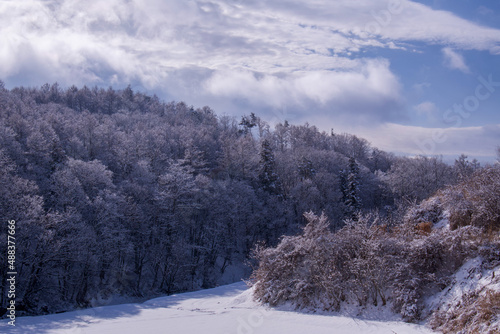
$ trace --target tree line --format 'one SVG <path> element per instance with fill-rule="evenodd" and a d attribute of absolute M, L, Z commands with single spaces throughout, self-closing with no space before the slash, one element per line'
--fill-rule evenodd
<path fill-rule="evenodd" d="M 28 314 L 41 314 L 89 306 L 117 295 L 145 297 L 210 287 L 248 277 L 251 269 L 245 264 L 255 244 L 261 242 L 271 246 L 277 245 L 282 235 L 296 234 L 306 223 L 303 212 L 323 212 L 334 221 L 331 230 L 342 229 L 345 220 L 357 217 L 358 213 L 376 211 L 388 219 L 398 219 L 408 205 L 423 200 L 445 185 L 454 184 L 480 168 L 479 164 L 461 156 L 452 167 L 437 157 L 398 157 L 371 146 L 369 142 L 354 135 L 321 131 L 311 124 L 294 125 L 284 121 L 272 127 L 254 113 L 238 118 L 216 115 L 210 107 L 195 108 L 183 102 L 164 102 L 157 97 L 134 91 L 129 87 L 120 90 L 83 87 L 61 88 L 58 84 L 8 89 L 0 82 L 0 209 L 1 215 L 0 240 L 6 240 L 7 220 L 15 220 L 17 228 L 18 311 Z M 2 241 L 0 248 L 0 280 L 6 280 L 6 243 Z M 6 292 L 4 284 L 0 288 L 0 305 L 5 310 Z"/>

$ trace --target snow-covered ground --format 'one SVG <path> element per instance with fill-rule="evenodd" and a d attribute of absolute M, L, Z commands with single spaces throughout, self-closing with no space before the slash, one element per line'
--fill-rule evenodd
<path fill-rule="evenodd" d="M 483 259 L 479 256 L 466 262 L 452 277 L 451 284 L 445 289 L 436 295 L 428 299 L 427 304 L 427 310 L 430 312 L 439 312 L 441 317 L 448 319 L 455 319 L 459 316 L 465 318 L 469 327 L 468 332 L 481 333 L 499 333 L 500 325 L 500 316 L 498 313 L 498 304 L 481 305 L 482 298 L 486 298 L 489 292 L 500 293 L 500 266 L 487 269 L 483 268 Z M 496 316 L 489 320 L 481 319 L 484 314 L 484 309 L 488 309 L 493 312 L 497 312 Z"/>
<path fill-rule="evenodd" d="M 99 334 L 147 334 L 151 333 L 194 334 L 202 333 L 215 334 L 276 334 L 280 333 L 293 334 L 351 333 L 356 334 L 399 334 L 434 333 L 423 326 L 396 321 L 388 321 L 364 320 L 356 317 L 312 314 L 266 308 L 254 302 L 251 297 L 251 290 L 243 283 L 237 283 L 217 288 L 153 299 L 141 304 L 128 304 L 100 307 L 84 310 L 44 316 L 16 318 L 16 328 L 7 325 L 7 320 L 0 320 L 0 333 L 35 333 L 39 334 L 54 333 L 82 334 L 86 333 Z"/>
<path fill-rule="evenodd" d="M 465 294 L 469 294 L 473 292 L 480 293 L 489 290 L 500 292 L 500 267 L 487 270 L 481 269 L 482 260 L 479 256 L 466 262 L 452 278 L 452 284 L 440 293 L 434 296 L 427 301 L 429 310 L 434 310 L 439 307 L 446 309 L 451 309 L 458 306 L 461 300 Z"/>

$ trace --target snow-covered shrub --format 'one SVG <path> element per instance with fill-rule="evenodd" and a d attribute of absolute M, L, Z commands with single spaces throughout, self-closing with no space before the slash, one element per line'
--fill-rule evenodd
<path fill-rule="evenodd" d="M 323 214 L 321 218 L 309 213 L 305 215 L 308 222 L 302 235 L 284 237 L 276 248 L 261 248 L 256 250 L 256 257 L 260 266 L 253 272 L 256 299 L 272 306 L 288 303 L 297 308 L 305 308 L 329 310 L 337 310 L 343 302 L 363 307 L 370 305 L 389 305 L 407 321 L 417 321 L 428 314 L 423 314 L 425 297 L 441 290 L 450 283 L 448 278 L 463 264 L 465 259 L 476 252 L 479 229 L 472 227 L 451 231 L 447 229 L 435 229 L 429 234 L 420 234 L 409 222 L 389 231 L 385 225 L 379 223 L 379 218 L 375 216 L 361 216 L 355 221 L 346 222 L 346 226 L 334 234 L 329 229 L 327 219 Z"/>
<path fill-rule="evenodd" d="M 397 246 L 389 239 L 385 226 L 377 225 L 378 221 L 378 217 L 374 216 L 362 216 L 357 218 L 357 221 L 349 221 L 344 228 L 335 234 L 336 259 L 337 269 L 343 278 L 343 295 L 346 296 L 346 301 L 356 303 L 360 306 L 365 306 L 371 304 L 376 306 L 380 303 L 385 306 L 387 302 L 387 287 L 390 277 L 388 271 L 394 264 L 397 252 L 398 254 Z"/>
<path fill-rule="evenodd" d="M 477 170 L 471 177 L 456 185 L 450 186 L 440 191 L 432 197 L 408 209 L 404 218 L 404 222 L 413 224 L 430 223 L 435 224 L 443 220 L 448 220 L 451 230 L 470 225 L 497 231 L 500 227 L 500 165 L 495 165 Z"/>
<path fill-rule="evenodd" d="M 255 295 L 256 299 L 274 306 L 288 302 L 298 308 L 318 308 L 335 310 L 339 307 L 341 298 L 340 277 L 331 260 L 334 256 L 333 235 L 330 231 L 326 216 L 317 217 L 310 212 L 304 215 L 308 221 L 301 236 L 284 237 L 276 248 L 261 248 L 256 250 L 256 257 L 259 261 L 259 268 L 253 272 L 252 278 L 255 282 Z"/>
<path fill-rule="evenodd" d="M 342 302 L 349 302 L 360 306 L 386 304 L 390 276 L 389 271 L 395 265 L 399 250 L 383 229 L 376 226 L 374 217 L 359 217 L 357 221 L 349 221 L 345 227 L 335 234 L 331 233 L 325 216 L 318 217 L 311 213 L 305 215 L 308 222 L 302 235 L 290 237 L 284 237 L 276 248 L 261 248 L 256 250 L 256 257 L 260 265 L 254 272 L 252 278 L 254 282 L 256 299 L 272 306 L 289 303 L 298 308 L 319 308 L 325 310 L 338 310 Z"/>
<path fill-rule="evenodd" d="M 471 178 L 455 186 L 450 187 L 444 190 L 442 196 L 443 208 L 449 212 L 450 225 L 452 229 L 462 226 L 471 225 L 496 230 L 500 228 L 500 165 L 496 165 L 478 170 Z"/>
<path fill-rule="evenodd" d="M 500 235 L 497 235 L 496 239 L 484 241 L 479 248 L 478 252 L 481 257 L 484 261 L 483 262 L 483 267 L 490 269 L 495 267 L 500 266 Z"/>
<path fill-rule="evenodd" d="M 421 202 L 420 205 L 411 207 L 407 212 L 404 218 L 404 222 L 414 223 L 414 224 L 431 222 L 431 223 L 435 224 L 444 218 L 444 215 L 441 201 L 439 197 L 435 196 Z"/>
<path fill-rule="evenodd" d="M 480 229 L 471 226 L 452 231 L 448 229 L 433 229 L 431 234 L 423 235 L 413 229 L 413 240 L 407 237 L 406 241 L 395 235 L 401 244 L 401 255 L 398 259 L 398 265 L 393 269 L 394 277 L 391 288 L 391 304 L 395 312 L 399 313 L 408 321 L 414 321 L 427 317 L 424 302 L 427 297 L 440 291 L 450 284 L 450 278 L 463 263 L 469 258 L 477 255 L 482 233 Z"/>

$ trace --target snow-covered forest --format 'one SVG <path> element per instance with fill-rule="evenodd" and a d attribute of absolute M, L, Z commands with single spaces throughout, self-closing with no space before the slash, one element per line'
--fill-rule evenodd
<path fill-rule="evenodd" d="M 448 287 L 452 275 L 470 258 L 482 256 L 484 266 L 492 268 L 499 264 L 500 186 L 498 165 L 484 167 L 462 155 L 450 166 L 437 157 L 399 157 L 372 147 L 368 141 L 346 133 L 323 132 L 313 125 L 292 125 L 286 121 L 272 126 L 253 113 L 240 119 L 218 115 L 208 107 L 194 108 L 183 102 L 162 102 L 159 98 L 134 91 L 129 87 L 122 90 L 81 87 L 62 88 L 56 84 L 33 88 L 20 87 L 8 90 L 0 83 L 0 216 L 17 222 L 18 315 L 45 314 L 98 305 L 100 301 L 119 296 L 143 298 L 213 287 L 250 277 L 253 265 L 256 298 L 274 306 L 288 301 L 300 308 L 339 309 L 342 303 L 354 302 L 360 305 L 386 304 L 409 321 L 425 318 L 425 297 Z M 0 279 L 5 282 L 7 270 L 5 243 L 0 244 Z M 0 305 L 5 313 L 6 285 L 0 287 Z M 436 328 L 451 321 L 443 314 L 435 318 Z M 1 224 L 0 239 L 6 239 L 7 227 Z"/>

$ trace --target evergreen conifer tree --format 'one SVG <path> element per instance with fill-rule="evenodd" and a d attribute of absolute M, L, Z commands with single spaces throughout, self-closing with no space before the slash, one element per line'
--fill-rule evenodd
<path fill-rule="evenodd" d="M 343 199 L 346 209 L 346 215 L 350 216 L 354 219 L 357 213 L 361 207 L 361 201 L 359 197 L 359 166 L 352 156 L 349 160 L 349 164 L 348 169 L 341 172 L 340 179 L 341 187 L 341 191 L 343 195 Z"/>
<path fill-rule="evenodd" d="M 270 142 L 265 138 L 262 143 L 260 157 L 261 155 L 260 164 L 260 168 L 259 179 L 262 185 L 263 189 L 271 194 L 276 195 L 282 195 L 281 182 L 277 173 L 276 172 L 275 160 L 274 155 Z"/>

